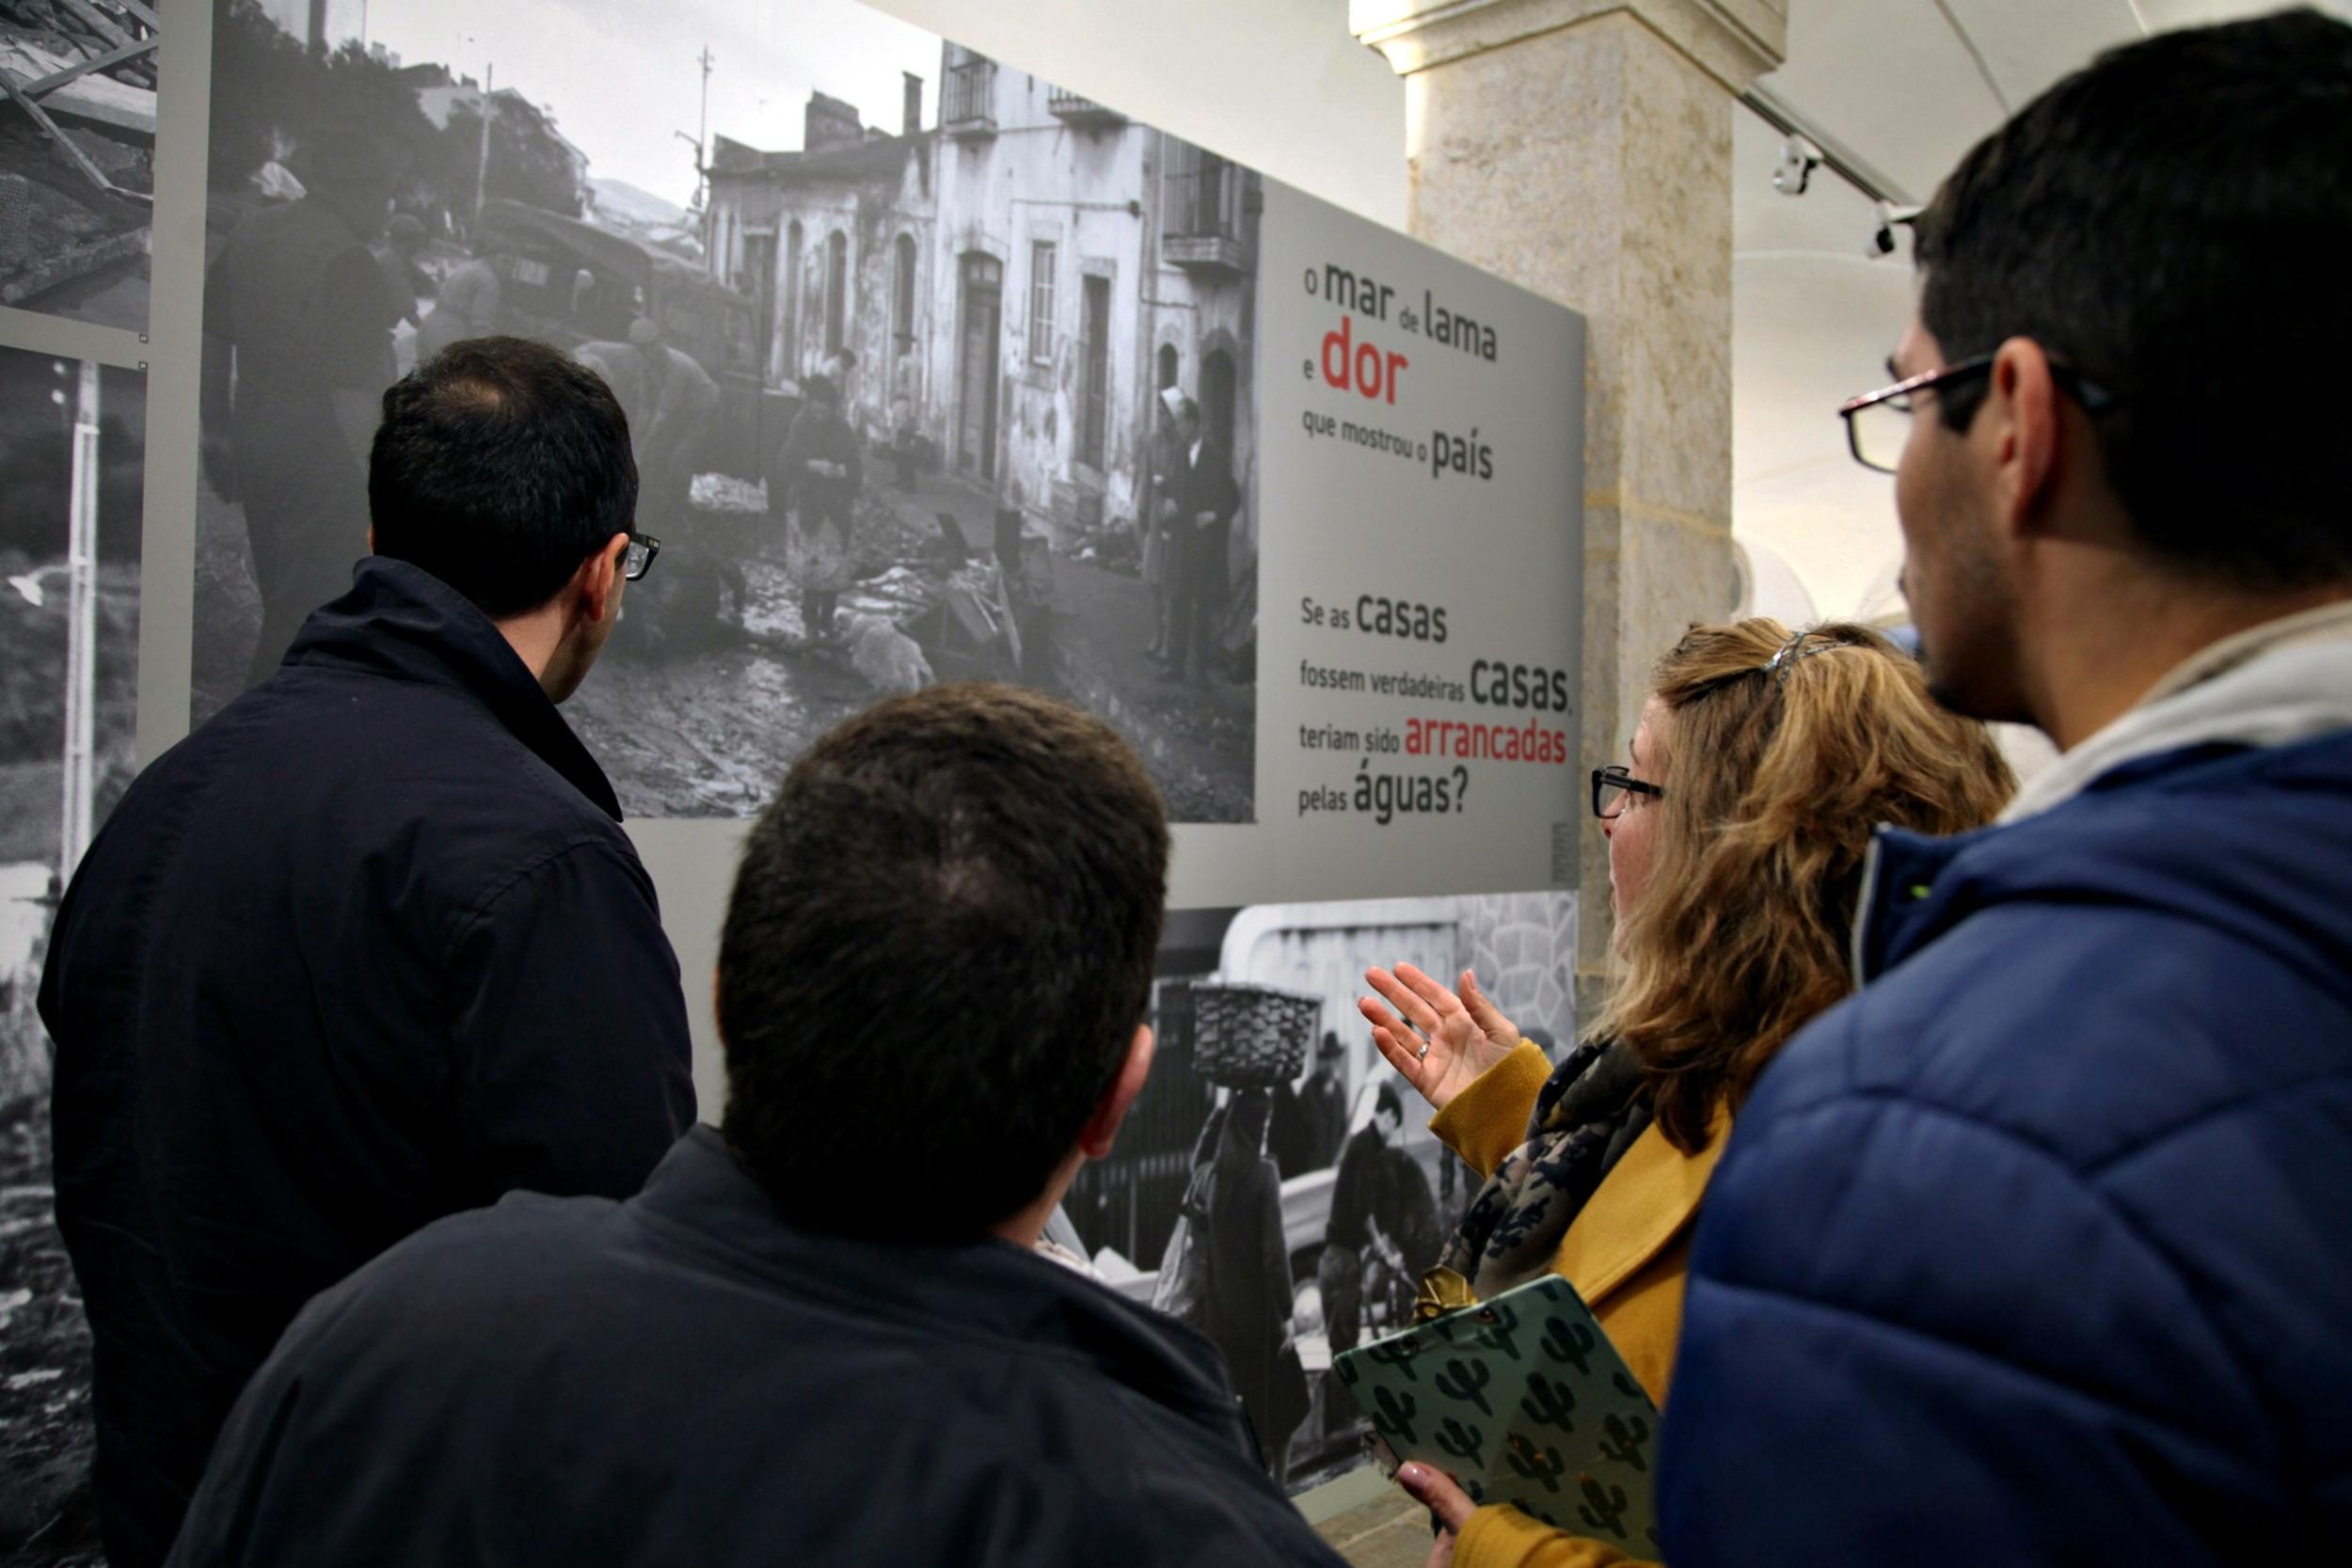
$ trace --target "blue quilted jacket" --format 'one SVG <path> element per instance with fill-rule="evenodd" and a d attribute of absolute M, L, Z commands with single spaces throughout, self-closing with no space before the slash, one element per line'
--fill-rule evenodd
<path fill-rule="evenodd" d="M 1696 1241 L 1661 1465 L 1664 1554 L 1676 1568 L 1756 1565 L 2352 1562 L 2352 730 L 2265 749 L 2200 746 L 2131 762 L 2045 815 L 1949 841 L 1883 832 L 1857 934 L 1858 963 L 1873 983 L 1790 1042 L 1744 1110 L 1709 1191 Z"/>

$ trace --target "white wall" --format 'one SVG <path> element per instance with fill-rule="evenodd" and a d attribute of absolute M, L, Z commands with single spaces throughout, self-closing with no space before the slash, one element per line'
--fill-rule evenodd
<path fill-rule="evenodd" d="M 871 0 L 881 9 L 1163 129 L 1375 222 L 1402 229 L 1406 206 L 1404 85 L 1379 55 L 1357 43 L 1347 26 L 1348 0 L 1185 0 L 1181 6 L 1147 5 L 1136 0 Z M 926 83 L 927 113 L 935 114 L 936 83 Z"/>

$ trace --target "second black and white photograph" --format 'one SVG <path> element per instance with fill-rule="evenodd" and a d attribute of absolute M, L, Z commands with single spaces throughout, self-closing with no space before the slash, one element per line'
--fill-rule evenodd
<path fill-rule="evenodd" d="M 1052 1239 L 1110 1286 L 1200 1328 L 1224 1353 L 1270 1474 L 1294 1496 L 1363 1465 L 1368 1427 L 1332 1370 L 1333 1355 L 1406 1327 L 1420 1283 L 1482 1183 L 1427 1128 L 1433 1108 L 1378 1053 L 1359 1006 L 1368 968 L 1409 963 L 1449 982 L 1468 967 L 1495 1006 L 1554 1060 L 1574 1041 L 1575 895 L 1562 892 L 1287 904 L 1170 911 L 1156 964 L 1152 1021 L 1158 1040 L 1152 1072 L 1109 1158 L 1084 1166 L 1057 1217 Z"/>
<path fill-rule="evenodd" d="M 1144 753 L 1180 822 L 1251 822 L 1257 811 L 1256 248 L 1263 189 L 1257 174 L 1095 102 L 847 0 L 791 7 L 623 4 L 610 31 L 584 32 L 559 0 L 483 8 L 451 0 L 311 7 L 298 28 L 259 0 L 219 0 L 215 15 L 193 717 L 199 721 L 275 667 L 308 611 L 340 593 L 364 546 L 366 448 L 384 387 L 450 341 L 501 332 L 554 342 L 605 375 L 629 418 L 641 484 L 636 529 L 660 545 L 596 673 L 564 709 L 633 816 L 748 816 L 804 746 L 878 698 L 936 682 L 994 677 L 1051 689 L 1106 718 Z"/>
<path fill-rule="evenodd" d="M 90 1332 L 56 1217 L 51 1154 L 52 1047 L 36 1005 L 58 903 L 83 851 L 134 777 L 146 408 L 146 378 L 135 372 L 3 348 L 0 352 L 0 1560 L 27 1568 L 77 1568 L 100 1560 L 89 1469 L 92 1453 Z"/>

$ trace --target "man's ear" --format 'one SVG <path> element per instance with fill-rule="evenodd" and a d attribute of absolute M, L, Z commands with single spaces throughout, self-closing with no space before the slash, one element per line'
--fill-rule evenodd
<path fill-rule="evenodd" d="M 620 532 L 613 535 L 603 547 L 583 562 L 575 578 L 584 619 L 593 622 L 603 622 L 612 613 L 622 572 L 622 564 L 628 544 L 628 533 Z"/>
<path fill-rule="evenodd" d="M 2062 402 L 2044 348 L 2030 337 L 2007 339 L 1995 353 L 1986 402 L 1978 418 L 1980 437 L 1990 442 L 1996 468 L 2001 520 L 2013 537 L 2038 531 L 2055 490 L 2065 439 Z"/>
<path fill-rule="evenodd" d="M 1154 1050 L 1153 1033 L 1148 1025 L 1138 1025 L 1117 1076 L 1081 1132 L 1078 1148 L 1088 1159 L 1100 1160 L 1108 1155 L 1127 1112 L 1147 1083 Z"/>

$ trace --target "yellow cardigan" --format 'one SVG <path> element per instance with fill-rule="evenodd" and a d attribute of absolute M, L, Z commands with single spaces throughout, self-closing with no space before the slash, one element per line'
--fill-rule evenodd
<path fill-rule="evenodd" d="M 1678 1338 L 1690 1245 L 1701 1198 L 1724 1142 L 1730 1118 L 1719 1114 L 1705 1150 L 1691 1156 L 1675 1148 L 1653 1124 L 1628 1148 L 1571 1224 L 1553 1259 L 1553 1270 L 1573 1284 L 1651 1400 L 1662 1407 Z M 1523 1040 L 1511 1054 L 1477 1078 L 1430 1121 L 1431 1130 L 1484 1177 L 1525 1141 L 1527 1122 L 1551 1067 L 1540 1050 Z M 1454 1560 L 1457 1568 L 1596 1568 L 1632 1560 L 1599 1542 L 1565 1535 L 1508 1505 L 1478 1508 L 1459 1534 Z"/>

